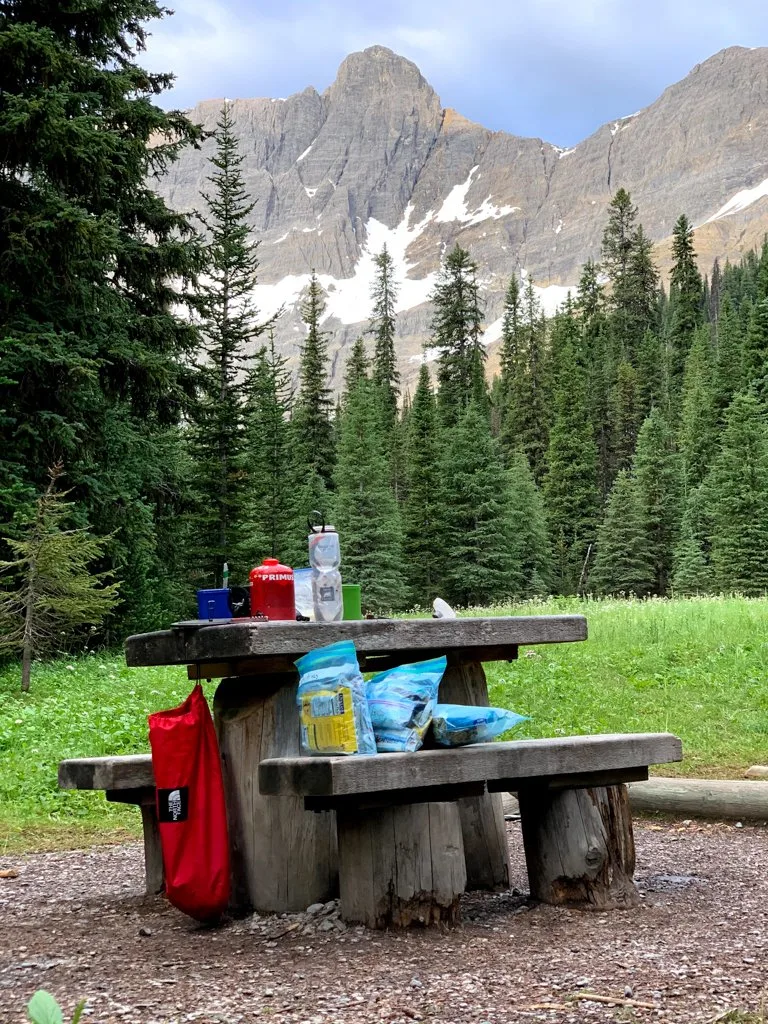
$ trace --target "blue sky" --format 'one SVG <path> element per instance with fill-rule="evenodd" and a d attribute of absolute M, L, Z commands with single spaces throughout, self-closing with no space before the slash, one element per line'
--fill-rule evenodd
<path fill-rule="evenodd" d="M 633 113 L 653 101 L 665 87 L 683 77 L 696 64 L 728 45 L 761 46 L 768 44 L 768 4 L 763 0 L 741 0 L 730 7 L 722 0 L 437 0 L 176 0 L 176 15 L 156 24 L 144 62 L 154 70 L 175 71 L 178 85 L 162 102 L 185 108 L 204 98 L 268 96 L 281 98 L 313 84 L 320 92 L 330 84 L 345 54 L 379 43 L 415 61 L 444 103 L 491 129 L 541 137 L 558 145 L 573 145 L 608 120 Z"/>

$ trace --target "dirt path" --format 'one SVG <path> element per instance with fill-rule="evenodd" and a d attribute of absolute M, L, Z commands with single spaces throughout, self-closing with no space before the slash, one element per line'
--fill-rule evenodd
<path fill-rule="evenodd" d="M 141 897 L 142 865 L 139 845 L 0 860 L 0 868 L 16 868 L 19 877 L 0 881 L 0 1022 L 10 1024 L 25 1020 L 23 1005 L 36 988 L 47 987 L 65 1004 L 65 1021 L 78 998 L 89 997 L 84 1019 L 95 1024 L 168 1024 L 193 1020 L 204 1024 L 244 1024 L 267 1021 L 283 1024 L 357 1024 L 426 1021 L 480 1024 L 533 1021 L 572 1022 L 638 1021 L 709 1022 L 728 1008 L 758 1011 L 762 991 L 768 987 L 768 828 L 687 823 L 683 825 L 637 823 L 638 883 L 644 898 L 638 910 L 594 914 L 527 906 L 519 826 L 510 825 L 514 883 L 522 890 L 499 896 L 465 896 L 463 928 L 453 932 L 374 933 L 335 924 L 331 907 L 310 922 L 305 915 L 237 921 L 214 931 L 198 927 L 159 899 Z M 654 1004 L 656 1009 L 610 1006 L 572 998 L 586 991 Z"/>

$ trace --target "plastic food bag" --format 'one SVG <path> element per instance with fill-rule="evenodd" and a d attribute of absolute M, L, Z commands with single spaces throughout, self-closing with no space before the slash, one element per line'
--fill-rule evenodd
<path fill-rule="evenodd" d="M 447 658 L 443 656 L 438 658 L 413 664 L 405 664 L 377 674 L 367 683 L 367 696 L 377 752 L 416 751 L 422 746 L 424 735 L 430 724 L 437 699 L 439 685 L 446 668 Z"/>
<path fill-rule="evenodd" d="M 449 704 L 436 704 L 433 715 L 433 736 L 436 743 L 441 746 L 452 747 L 488 741 L 526 720 L 528 716 L 521 716 L 513 712 L 501 708 L 468 706 Z"/>
<path fill-rule="evenodd" d="M 343 641 L 311 651 L 296 661 L 300 674 L 297 701 L 300 713 L 302 752 L 306 754 L 334 755 L 339 754 L 376 754 L 376 746 L 365 694 L 365 684 L 358 665 L 355 647 L 353 641 Z"/>

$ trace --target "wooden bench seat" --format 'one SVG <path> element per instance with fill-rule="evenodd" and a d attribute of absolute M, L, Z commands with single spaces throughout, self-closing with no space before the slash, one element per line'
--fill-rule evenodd
<path fill-rule="evenodd" d="M 144 844 L 146 889 L 147 894 L 156 894 L 162 891 L 164 882 L 161 849 L 157 821 L 154 778 L 150 754 L 83 758 L 65 760 L 59 763 L 58 781 L 61 789 L 104 790 L 108 801 L 135 804 L 141 809 Z"/>
<path fill-rule="evenodd" d="M 439 922 L 456 923 L 459 913 L 459 898 L 466 884 L 462 831 L 457 801 L 486 792 L 512 791 L 518 794 L 526 859 L 532 897 L 554 904 L 606 908 L 633 905 L 639 899 L 633 881 L 635 855 L 626 783 L 647 778 L 649 765 L 682 760 L 682 742 L 671 734 L 622 734 L 478 744 L 466 747 L 360 757 L 294 757 L 263 760 L 259 766 L 259 790 L 264 796 L 303 796 L 306 811 L 336 811 L 342 915 L 345 920 L 380 927 Z"/>

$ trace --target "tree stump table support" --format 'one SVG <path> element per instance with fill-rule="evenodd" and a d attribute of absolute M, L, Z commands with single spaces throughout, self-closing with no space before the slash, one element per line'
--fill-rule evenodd
<path fill-rule="evenodd" d="M 509 888 L 509 854 L 501 793 L 487 793 L 481 796 L 464 797 L 458 801 L 466 863 L 466 890 L 504 891 Z M 489 701 L 486 676 L 481 663 L 468 660 L 453 652 L 448 658 L 448 665 L 440 687 L 440 702 L 479 706 L 489 706 Z"/>
<path fill-rule="evenodd" d="M 261 912 L 291 912 L 305 910 L 309 905 L 335 897 L 339 888 L 334 812 L 306 813 L 301 796 L 263 797 L 258 790 L 258 765 L 262 759 L 278 756 L 299 756 L 300 750 L 296 697 L 299 677 L 295 674 L 292 680 L 285 675 L 224 678 L 214 697 L 214 719 L 219 742 L 227 803 L 232 871 L 232 910 L 243 913 L 255 908 Z"/>
<path fill-rule="evenodd" d="M 456 803 L 437 802 L 368 809 L 345 808 L 337 811 L 337 821 L 340 879 L 341 917 L 347 923 L 360 923 L 372 928 L 404 928 L 414 925 L 457 925 L 460 919 L 459 900 L 465 888 L 466 878 L 461 824 Z"/>
<path fill-rule="evenodd" d="M 525 854 L 532 897 L 548 904 L 602 910 L 636 906 L 640 897 L 634 884 L 635 851 L 627 786 L 623 784 L 601 787 L 555 790 L 533 784 L 519 788 L 518 794 Z"/>

